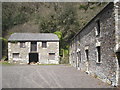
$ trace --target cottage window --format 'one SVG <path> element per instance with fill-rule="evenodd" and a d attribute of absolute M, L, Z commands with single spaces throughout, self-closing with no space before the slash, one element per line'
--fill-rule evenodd
<path fill-rule="evenodd" d="M 100 46 L 95 47 L 97 48 L 97 63 L 100 63 L 101 61 L 101 50 Z"/>
<path fill-rule="evenodd" d="M 48 42 L 44 41 L 42 43 L 42 48 L 47 48 L 47 43 Z"/>
<path fill-rule="evenodd" d="M 49 59 L 51 60 L 55 60 L 55 53 L 49 53 Z"/>
<path fill-rule="evenodd" d="M 25 42 L 20 42 L 20 48 L 25 48 Z"/>
<path fill-rule="evenodd" d="M 19 58 L 19 53 L 13 53 L 13 58 Z"/>
<path fill-rule="evenodd" d="M 101 35 L 100 34 L 100 20 L 97 20 L 96 22 L 97 26 L 95 27 L 96 35 L 97 36 Z"/>

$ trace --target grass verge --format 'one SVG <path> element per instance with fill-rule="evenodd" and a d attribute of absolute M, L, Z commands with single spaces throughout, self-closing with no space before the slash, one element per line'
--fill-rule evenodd
<path fill-rule="evenodd" d="M 0 61 L 0 65 L 12 65 L 14 64 L 9 63 L 6 61 Z"/>

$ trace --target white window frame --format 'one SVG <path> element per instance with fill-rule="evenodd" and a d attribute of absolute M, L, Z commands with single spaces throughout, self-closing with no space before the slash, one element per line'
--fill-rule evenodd
<path fill-rule="evenodd" d="M 101 28 L 99 27 L 101 27 L 99 18 L 97 21 L 96 19 L 96 26 L 94 27 L 96 36 L 100 36 L 101 32 Z M 98 30 L 99 28 L 99 32 L 98 34 Z M 99 20 L 99 24 L 98 22 Z"/>

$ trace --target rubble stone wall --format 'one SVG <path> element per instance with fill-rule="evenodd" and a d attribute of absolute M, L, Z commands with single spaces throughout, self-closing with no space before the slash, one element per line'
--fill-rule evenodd
<path fill-rule="evenodd" d="M 70 46 L 70 54 L 69 52 L 70 58 L 70 63 L 74 66 L 78 68 L 83 71 L 85 71 L 89 74 L 102 80 L 103 81 L 113 85 L 116 85 L 116 71 L 117 69 L 116 54 L 115 50 L 116 46 L 116 41 L 115 24 L 115 12 L 114 3 L 110 3 L 99 13 L 83 28 L 72 40 Z M 98 45 L 100 48 L 100 57 L 101 61 L 99 63 L 97 60 L 97 49 Z M 100 22 L 100 35 L 96 35 L 96 32 L 98 24 L 98 19 Z M 88 51 L 88 59 L 89 57 L 88 61 L 86 55 L 85 49 L 86 51 L 86 47 Z M 79 51 L 81 55 L 80 57 L 78 55 L 78 51 Z M 82 58 L 81 59 L 81 61 L 78 61 L 79 58 Z"/>
<path fill-rule="evenodd" d="M 53 42 L 47 42 L 47 48 L 42 48 L 42 42 L 37 42 L 37 49 L 36 53 L 38 53 L 38 60 L 39 58 L 38 62 L 42 64 L 59 64 L 59 42 L 55 42 L 57 41 Z M 12 62 L 10 63 L 14 62 L 25 63 L 29 63 L 29 53 L 31 53 L 30 49 L 31 45 L 31 42 L 25 42 L 25 48 L 20 48 L 20 42 L 14 42 L 16 43 L 8 42 L 8 54 L 9 62 Z M 54 60 L 50 60 L 49 57 L 49 53 L 55 53 L 55 58 Z M 13 58 L 13 53 L 19 53 L 19 58 Z"/>

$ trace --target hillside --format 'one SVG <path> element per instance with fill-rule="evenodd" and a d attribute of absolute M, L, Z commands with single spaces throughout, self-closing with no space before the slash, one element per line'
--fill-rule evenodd
<path fill-rule="evenodd" d="M 68 44 L 70 40 L 80 29 L 84 27 L 85 24 L 101 10 L 106 4 L 106 3 L 95 2 L 93 3 L 84 2 L 84 3 L 62 3 L 43 3 L 45 2 L 37 3 L 26 2 L 22 3 L 17 2 L 15 3 L 3 3 L 2 6 L 2 19 L 3 26 L 2 24 L 3 30 L 3 37 L 6 39 L 3 39 L 3 56 L 6 56 L 7 54 L 7 46 L 6 42 L 8 38 L 12 33 L 17 32 L 27 32 L 40 33 L 44 32 L 51 33 L 55 33 L 60 35 L 60 54 L 63 54 L 62 50 L 63 52 L 64 50 L 65 57 L 63 58 L 67 57 L 69 44 Z M 66 63 L 66 61 L 63 61 L 63 63 Z"/>

